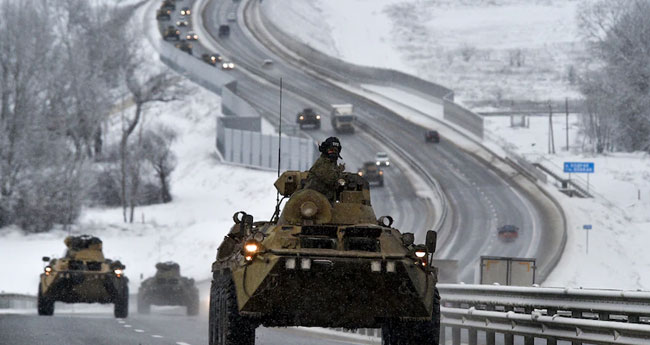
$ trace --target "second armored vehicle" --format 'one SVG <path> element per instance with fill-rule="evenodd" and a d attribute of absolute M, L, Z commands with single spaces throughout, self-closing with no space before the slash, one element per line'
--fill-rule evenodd
<path fill-rule="evenodd" d="M 297 114 L 296 121 L 299 125 L 301 129 L 306 125 L 311 126 L 316 129 L 320 129 L 321 125 L 321 116 L 315 112 L 312 108 L 306 108 Z"/>
<path fill-rule="evenodd" d="M 199 310 L 199 295 L 198 290 L 193 279 L 181 276 L 180 273 L 180 266 L 174 262 L 164 262 L 156 264 L 156 272 L 155 276 L 147 279 L 142 282 L 138 292 L 138 313 L 149 314 L 151 305 L 162 305 L 187 306 L 187 315 L 197 315 Z"/>
<path fill-rule="evenodd" d="M 368 183 L 355 173 L 343 173 L 337 182 L 336 199 L 332 204 L 325 195 L 311 189 L 303 188 L 309 172 L 287 171 L 274 183 L 280 195 L 289 198 L 281 213 L 279 203 L 272 221 L 254 221 L 253 217 L 243 212 L 236 213 L 234 217 L 235 224 L 218 249 L 216 261 L 212 265 L 213 277 L 210 294 L 209 345 L 226 344 L 251 345 L 255 343 L 256 326 L 277 327 L 298 326 L 315 327 L 382 328 L 383 344 L 438 345 L 440 321 L 440 299 L 436 288 L 437 270 L 431 263 L 436 243 L 436 232 L 426 232 L 426 244 L 415 245 L 413 233 L 403 233 L 392 227 L 392 218 L 385 216 L 377 219 L 372 208 Z"/>
<path fill-rule="evenodd" d="M 384 175 L 383 171 L 377 166 L 375 162 L 365 162 L 361 169 L 359 169 L 358 174 L 364 178 L 370 184 L 375 184 L 379 186 L 384 186 Z"/>
<path fill-rule="evenodd" d="M 128 280 L 124 275 L 125 266 L 119 261 L 105 259 L 102 250 L 102 241 L 96 237 L 84 235 L 80 236 L 69 236 L 64 241 L 67 248 L 64 257 L 51 259 L 43 256 L 43 262 L 49 262 L 40 276 L 40 282 L 38 288 L 37 310 L 39 315 L 54 315 L 54 302 L 59 301 L 67 303 L 114 303 L 114 316 L 118 318 L 126 318 L 128 314 L 128 305 L 129 299 Z"/>

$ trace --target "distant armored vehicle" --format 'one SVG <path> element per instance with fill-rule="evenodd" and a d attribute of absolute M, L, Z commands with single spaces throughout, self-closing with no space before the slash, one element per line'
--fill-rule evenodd
<path fill-rule="evenodd" d="M 124 318 L 128 316 L 128 303 L 129 299 L 128 280 L 124 275 L 125 266 L 119 261 L 105 259 L 102 250 L 102 242 L 99 238 L 86 235 L 80 236 L 69 236 L 64 240 L 67 250 L 62 258 L 55 258 L 43 257 L 43 262 L 49 262 L 40 276 L 40 282 L 38 288 L 37 310 L 39 315 L 54 315 L 54 302 L 59 301 L 67 303 L 114 303 L 114 316 L 118 318 Z"/>
<path fill-rule="evenodd" d="M 382 166 L 389 167 L 391 164 L 390 160 L 387 153 L 385 152 L 377 152 L 375 158 L 375 164 L 378 166 Z"/>
<path fill-rule="evenodd" d="M 223 24 L 219 26 L 218 31 L 218 36 L 220 37 L 224 37 L 229 36 L 230 32 L 230 28 L 229 25 Z"/>
<path fill-rule="evenodd" d="M 353 113 L 353 105 L 349 104 L 333 104 L 331 114 L 331 124 L 334 129 L 337 133 L 354 133 L 355 129 L 354 125 L 355 117 Z"/>
<path fill-rule="evenodd" d="M 299 125 L 301 129 L 306 125 L 312 126 L 316 129 L 320 129 L 321 125 L 321 116 L 315 112 L 312 108 L 306 108 L 297 114 L 296 121 Z"/>
<path fill-rule="evenodd" d="M 223 58 L 218 54 L 209 54 L 205 53 L 207 54 L 202 54 L 202 60 L 207 63 L 214 66 L 219 62 L 223 60 Z"/>
<path fill-rule="evenodd" d="M 358 170 L 358 175 L 363 177 L 370 184 L 375 184 L 379 186 L 384 186 L 384 174 L 382 170 L 377 166 L 375 162 L 365 162 L 363 166 Z"/>
<path fill-rule="evenodd" d="M 311 327 L 382 328 L 383 344 L 438 344 L 440 299 L 436 288 L 437 269 L 431 265 L 436 243 L 436 233 L 430 230 L 426 235 L 426 244 L 414 245 L 414 233 L 403 233 L 392 227 L 392 218 L 386 216 L 377 219 L 372 208 L 368 183 L 356 173 L 343 173 L 337 184 L 336 199 L 332 204 L 325 195 L 311 189 L 301 188 L 310 172 L 286 171 L 275 181 L 275 186 L 281 196 L 289 198 L 281 213 L 279 203 L 271 221 L 254 221 L 253 216 L 240 211 L 233 216 L 235 224 L 218 248 L 216 260 L 212 265 L 213 277 L 210 296 L 209 345 L 226 344 L 251 345 L 255 343 L 255 328 L 260 325 L 271 327 L 304 326 Z"/>
<path fill-rule="evenodd" d="M 156 272 L 155 276 L 147 279 L 142 282 L 138 292 L 138 313 L 149 314 L 151 305 L 162 305 L 187 306 L 187 315 L 197 315 L 199 307 L 199 295 L 198 290 L 193 279 L 181 276 L 179 264 L 173 262 L 164 262 L 156 264 Z"/>
<path fill-rule="evenodd" d="M 170 20 L 171 18 L 171 10 L 165 9 L 158 9 L 156 13 L 156 19 L 159 20 Z"/>
<path fill-rule="evenodd" d="M 182 51 L 186 52 L 191 55 L 192 55 L 192 43 L 189 42 L 185 40 L 181 40 L 180 42 L 176 43 L 175 47 L 181 50 Z"/>
<path fill-rule="evenodd" d="M 173 26 L 169 25 L 165 30 L 163 34 L 163 37 L 165 40 L 170 39 L 175 39 L 176 41 L 180 40 L 180 30 L 179 30 Z"/>

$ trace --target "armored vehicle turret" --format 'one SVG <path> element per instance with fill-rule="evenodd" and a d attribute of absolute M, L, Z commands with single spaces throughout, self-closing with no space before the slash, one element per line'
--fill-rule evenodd
<path fill-rule="evenodd" d="M 143 281 L 138 292 L 138 313 L 149 314 L 151 305 L 162 305 L 187 306 L 187 315 L 197 315 L 199 307 L 199 295 L 198 290 L 193 279 L 181 276 L 180 273 L 180 266 L 174 262 L 169 261 L 156 264 L 156 272 L 154 276 Z"/>
<path fill-rule="evenodd" d="M 48 263 L 40 277 L 38 292 L 37 310 L 39 315 L 54 315 L 54 302 L 59 301 L 67 303 L 114 303 L 114 316 L 120 318 L 128 317 L 128 280 L 124 274 L 125 265 L 118 261 L 109 260 L 104 257 L 102 249 L 102 242 L 99 238 L 87 235 L 67 236 L 64 241 L 67 248 L 63 257 L 55 258 L 43 257 L 43 261 Z"/>
<path fill-rule="evenodd" d="M 432 256 L 435 250 L 436 233 L 430 230 L 426 235 L 426 244 L 414 245 L 414 233 L 403 233 L 392 227 L 393 219 L 388 216 L 377 218 L 372 207 L 368 182 L 358 174 L 343 172 L 337 184 L 336 198 L 332 201 L 317 191 L 304 188 L 309 172 L 286 171 L 275 181 L 275 187 L 284 198 L 289 198 L 281 212 L 279 203 L 271 221 L 254 221 L 253 216 L 241 212 L 235 213 L 233 226 L 218 249 L 216 260 L 212 266 L 213 276 L 210 299 L 209 330 L 209 345 L 226 344 L 251 345 L 255 343 L 255 330 L 257 326 L 277 327 L 294 326 L 360 328 L 382 328 L 383 344 L 438 344 L 439 330 L 439 296 L 436 289 L 437 271 L 432 265 Z"/>

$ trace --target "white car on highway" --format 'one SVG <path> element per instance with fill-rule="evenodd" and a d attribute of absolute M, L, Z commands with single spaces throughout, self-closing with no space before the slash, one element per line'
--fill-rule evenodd
<path fill-rule="evenodd" d="M 385 166 L 387 167 L 391 165 L 390 161 L 386 152 L 377 152 L 376 156 L 375 157 L 375 162 L 377 166 Z"/>

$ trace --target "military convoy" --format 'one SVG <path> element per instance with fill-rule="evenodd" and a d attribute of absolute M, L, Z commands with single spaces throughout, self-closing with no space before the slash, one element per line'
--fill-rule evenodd
<path fill-rule="evenodd" d="M 210 292 L 209 345 L 226 344 L 251 345 L 255 343 L 255 330 L 257 326 L 281 327 L 290 326 L 364 328 L 382 328 L 383 344 L 438 344 L 440 315 L 440 298 L 436 288 L 437 270 L 431 263 L 436 244 L 436 233 L 430 230 L 426 235 L 426 244 L 415 245 L 413 233 L 403 233 L 392 227 L 393 220 L 388 215 L 377 219 L 372 207 L 368 182 L 356 173 L 343 173 L 337 183 L 336 200 L 332 203 L 321 193 L 303 187 L 309 172 L 285 171 L 274 184 L 278 193 L 288 200 L 281 213 L 279 203 L 271 221 L 254 221 L 253 216 L 240 211 L 233 216 L 234 224 L 218 249 L 216 259 L 212 265 L 213 278 Z"/>
<path fill-rule="evenodd" d="M 43 257 L 43 261 L 48 263 L 40 277 L 38 288 L 37 309 L 39 315 L 53 316 L 56 301 L 68 303 L 114 303 L 114 316 L 118 318 L 124 318 L 128 316 L 129 295 L 128 280 L 124 273 L 125 266 L 119 261 L 113 261 L 104 257 L 102 249 L 102 242 L 99 238 L 87 235 L 67 236 L 64 241 L 67 249 L 63 258 L 55 258 Z"/>
<path fill-rule="evenodd" d="M 180 266 L 174 262 L 163 262 L 156 264 L 156 272 L 154 276 L 143 281 L 140 286 L 138 293 L 137 306 L 138 313 L 145 314 L 149 314 L 151 305 L 161 305 L 186 306 L 186 312 L 188 316 L 197 315 L 199 310 L 199 293 L 194 280 L 180 275 Z"/>

